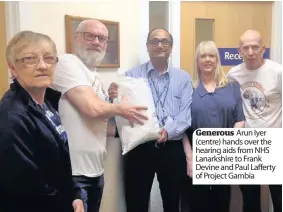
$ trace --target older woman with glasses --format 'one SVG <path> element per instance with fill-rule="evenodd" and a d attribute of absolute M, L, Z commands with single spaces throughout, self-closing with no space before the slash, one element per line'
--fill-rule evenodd
<path fill-rule="evenodd" d="M 58 61 L 56 47 L 51 38 L 46 35 L 29 31 L 22 31 L 15 35 L 7 46 L 6 51 L 7 62 L 13 78 L 13 82 L 10 88 L 5 94 L 0 103 L 0 168 L 1 172 L 0 177 L 0 205 L 1 211 L 10 212 L 22 211 L 37 212 L 69 212 L 73 211 L 78 212 L 84 212 L 83 203 L 80 198 L 80 193 L 76 192 L 75 185 L 72 180 L 71 171 L 71 167 L 68 148 L 67 135 L 62 125 L 59 117 L 57 113 L 45 99 L 46 88 L 52 83 L 55 66 Z"/>

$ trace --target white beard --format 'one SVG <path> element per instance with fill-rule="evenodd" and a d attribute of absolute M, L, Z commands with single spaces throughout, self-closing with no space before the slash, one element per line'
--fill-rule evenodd
<path fill-rule="evenodd" d="M 93 50 L 85 50 L 84 48 L 80 47 L 79 46 L 76 50 L 77 55 L 81 58 L 87 67 L 91 68 L 96 67 L 101 64 L 101 62 L 103 59 L 105 55 L 105 51 L 97 52 L 99 51 Z"/>

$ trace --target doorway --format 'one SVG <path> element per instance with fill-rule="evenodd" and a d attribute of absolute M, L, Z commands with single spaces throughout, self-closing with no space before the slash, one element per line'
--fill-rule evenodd
<path fill-rule="evenodd" d="M 6 42 L 6 34 L 5 11 L 5 2 L 1 2 L 0 0 L 0 28 L 5 30 L 1 30 L 0 33 L 0 74 L 0 99 L 2 98 L 3 94 L 7 91 L 8 87 L 8 70 L 6 61 L 5 50 L 7 45 Z"/>
<path fill-rule="evenodd" d="M 195 49 L 200 42 L 204 40 L 213 40 L 219 48 L 233 48 L 237 51 L 236 49 L 238 45 L 241 34 L 248 29 L 254 29 L 259 31 L 263 37 L 263 41 L 266 47 L 269 48 L 271 43 L 272 10 L 272 2 L 263 2 L 252 1 L 248 2 L 181 2 L 181 68 L 187 71 L 193 76 Z M 225 61 L 227 63 L 222 66 L 226 73 L 233 65 L 233 62 Z"/>

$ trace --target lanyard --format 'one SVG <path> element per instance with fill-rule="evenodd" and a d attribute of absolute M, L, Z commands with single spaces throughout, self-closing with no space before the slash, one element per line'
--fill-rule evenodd
<path fill-rule="evenodd" d="M 166 98 L 168 93 L 170 81 L 170 80 L 171 79 L 167 80 L 167 83 L 165 87 L 161 93 L 158 92 L 154 83 L 152 79 L 151 78 L 150 76 L 149 79 L 152 86 L 154 89 L 154 91 L 157 97 L 157 100 L 155 97 L 154 100 L 155 107 L 157 107 L 157 105 L 159 102 L 164 112 L 164 106 Z M 164 101 L 160 101 L 162 100 L 163 93 L 165 93 L 163 100 Z"/>
<path fill-rule="evenodd" d="M 150 81 L 152 93 L 154 89 L 154 91 L 156 95 L 156 98 L 154 94 L 153 97 L 154 103 L 156 110 L 159 108 L 157 106 L 159 102 L 162 109 L 163 113 L 163 116 L 165 111 L 164 107 L 166 98 L 168 93 L 170 81 L 170 75 L 165 86 L 162 92 L 159 93 L 158 90 L 160 90 L 156 88 L 155 84 L 152 79 L 152 78 L 148 76 L 149 81 Z M 157 117 L 162 123 L 164 126 L 165 124 L 165 116 L 161 121 L 160 119 L 160 117 L 158 115 L 158 111 L 157 111 L 156 112 Z M 163 100 L 162 102 L 162 97 L 165 92 L 165 94 Z M 148 67 L 148 64 L 147 65 Z"/>

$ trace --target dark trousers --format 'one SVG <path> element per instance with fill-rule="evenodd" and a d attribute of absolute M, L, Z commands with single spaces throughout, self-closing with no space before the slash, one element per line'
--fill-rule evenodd
<path fill-rule="evenodd" d="M 147 212 L 149 207 L 149 201 L 153 180 L 156 172 L 163 203 L 164 212 L 179 212 L 179 205 L 181 189 L 186 173 L 186 164 L 185 155 L 182 142 L 181 140 L 177 141 L 167 141 L 165 145 L 161 144 L 156 149 L 154 140 L 140 145 L 128 153 L 124 157 L 124 176 L 125 196 L 127 212 Z"/>
<path fill-rule="evenodd" d="M 20 195 L 7 193 L 2 193 L 2 191 L 0 188 L 0 204 L 1 206 L 0 211 L 3 212 L 74 212 L 74 210 L 72 206 L 72 201 L 74 200 L 70 199 L 66 200 L 66 196 L 70 196 L 68 192 L 68 194 L 63 196 L 63 197 L 54 196 L 50 195 L 40 196 L 38 195 L 28 196 L 29 194 L 24 195 Z"/>
<path fill-rule="evenodd" d="M 240 187 L 243 199 L 243 212 L 261 212 L 261 189 L 260 185 L 241 185 L 238 187 Z"/>
<path fill-rule="evenodd" d="M 87 212 L 99 212 L 103 191 L 104 185 L 104 177 L 103 175 L 101 176 L 92 178 L 84 176 L 73 176 L 74 181 L 77 183 L 78 188 L 80 191 L 84 205 L 84 211 Z"/>
<path fill-rule="evenodd" d="M 261 189 L 260 185 L 240 185 L 240 188 L 242 192 L 243 200 L 243 212 L 251 212 L 249 211 L 257 212 L 261 212 Z M 282 185 L 269 185 L 269 187 L 273 204 L 273 206 L 274 212 L 282 212 Z"/>
<path fill-rule="evenodd" d="M 273 204 L 273 211 L 276 212 L 282 212 L 282 185 L 269 185 L 269 187 L 270 191 Z"/>
<path fill-rule="evenodd" d="M 186 176 L 181 193 L 181 212 L 192 212 L 191 206 L 192 202 L 192 195 L 193 197 L 192 190 L 192 178 L 188 176 Z"/>
<path fill-rule="evenodd" d="M 229 212 L 230 204 L 230 185 L 190 185 L 191 191 L 191 195 L 188 196 L 191 198 L 189 201 L 191 212 L 210 212 L 208 211 L 217 212 Z"/>

